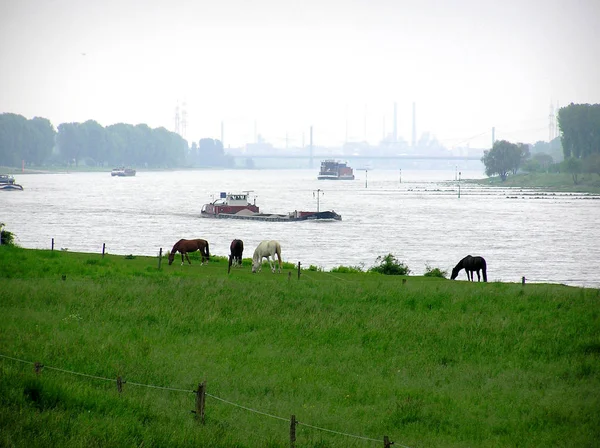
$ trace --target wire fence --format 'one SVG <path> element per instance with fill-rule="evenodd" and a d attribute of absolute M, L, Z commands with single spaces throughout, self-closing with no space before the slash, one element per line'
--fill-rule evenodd
<path fill-rule="evenodd" d="M 40 374 L 43 369 L 45 369 L 106 382 L 116 382 L 118 392 L 121 393 L 123 384 L 154 389 L 193 394 L 197 394 L 197 401 L 204 402 L 204 396 L 209 397 L 223 403 L 255 414 L 260 415 L 281 421 L 290 422 L 290 435 L 292 438 L 292 428 L 294 433 L 293 440 L 291 440 L 292 446 L 295 441 L 295 425 L 302 426 L 319 431 L 364 441 L 383 443 L 384 447 L 388 448 L 393 444 L 403 448 L 411 448 L 409 447 L 389 440 L 388 436 L 385 436 L 381 439 L 352 434 L 321 427 L 296 420 L 295 415 L 290 419 L 275 415 L 233 402 L 209 393 L 205 389 L 205 383 L 201 384 L 196 391 L 188 389 L 162 386 L 126 381 L 119 376 L 115 378 L 110 378 L 78 372 L 73 371 L 46 365 L 39 362 L 34 362 L 2 354 L 0 354 L 0 358 L 34 366 L 36 374 Z M 203 416 L 205 411 L 203 404 L 200 409 L 198 406 L 195 414 Z"/>

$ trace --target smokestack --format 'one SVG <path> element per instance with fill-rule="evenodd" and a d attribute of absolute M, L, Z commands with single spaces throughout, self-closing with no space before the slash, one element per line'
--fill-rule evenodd
<path fill-rule="evenodd" d="M 416 104 L 414 101 L 412 104 L 412 147 L 414 148 L 416 145 Z"/>
<path fill-rule="evenodd" d="M 394 113 L 393 132 L 393 142 L 396 143 L 397 141 L 397 104 L 395 101 L 394 106 Z"/>

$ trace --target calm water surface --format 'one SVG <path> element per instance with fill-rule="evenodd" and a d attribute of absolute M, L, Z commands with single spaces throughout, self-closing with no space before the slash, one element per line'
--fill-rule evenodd
<path fill-rule="evenodd" d="M 263 238 L 281 241 L 283 260 L 330 269 L 339 265 L 371 267 L 378 256 L 392 253 L 416 275 L 423 274 L 427 265 L 449 271 L 465 254 L 483 255 L 488 263 L 488 279 L 519 283 L 522 275 L 533 282 L 549 282 L 600 288 L 600 198 L 581 194 L 551 194 L 519 189 L 489 188 L 461 183 L 459 196 L 454 171 L 402 171 L 388 170 L 357 171 L 356 181 L 317 181 L 316 170 L 219 170 L 215 171 L 138 172 L 136 178 L 111 177 L 109 173 L 28 174 L 15 176 L 25 191 L 0 192 L 0 221 L 17 236 L 18 243 L 25 248 L 49 248 L 54 237 L 55 247 L 80 252 L 101 252 L 103 242 L 110 254 L 156 255 L 161 247 L 166 253 L 179 238 L 205 238 L 211 243 L 211 253 L 227 256 L 230 242 L 236 237 L 245 241 L 245 257 L 251 257 L 254 248 Z M 222 191 L 252 190 L 263 212 L 284 213 L 295 210 L 317 210 L 317 189 L 323 190 L 319 200 L 321 210 L 333 209 L 344 217 L 342 222 L 301 222 L 275 223 L 204 219 L 199 217 L 202 205 Z M 482 172 L 463 173 L 462 178 L 481 178 Z M 463 270 L 458 279 L 467 279 Z"/>

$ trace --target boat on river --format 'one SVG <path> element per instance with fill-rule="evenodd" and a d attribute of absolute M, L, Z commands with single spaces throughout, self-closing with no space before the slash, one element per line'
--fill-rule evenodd
<path fill-rule="evenodd" d="M 136 175 L 136 170 L 131 168 L 119 167 L 118 168 L 114 168 L 111 172 L 111 176 L 126 177 L 131 177 Z"/>
<path fill-rule="evenodd" d="M 342 162 L 330 159 L 321 162 L 320 170 L 318 176 L 318 180 L 354 180 L 355 178 L 352 168 L 348 166 L 347 162 Z"/>
<path fill-rule="evenodd" d="M 231 193 L 221 192 L 218 199 L 210 203 L 204 204 L 201 210 L 201 217 L 207 218 L 230 219 L 237 219 L 255 221 L 286 222 L 295 221 L 323 220 L 336 221 L 342 220 L 341 216 L 333 210 L 327 211 L 301 211 L 295 210 L 286 214 L 274 214 L 261 212 L 254 199 L 251 204 L 249 200 L 250 191 L 246 191 L 241 193 Z"/>
<path fill-rule="evenodd" d="M 13 176 L 9 174 L 0 174 L 0 190 L 4 190 L 8 191 L 13 190 L 18 190 L 22 191 L 23 187 L 19 184 L 16 183 L 14 176 Z"/>

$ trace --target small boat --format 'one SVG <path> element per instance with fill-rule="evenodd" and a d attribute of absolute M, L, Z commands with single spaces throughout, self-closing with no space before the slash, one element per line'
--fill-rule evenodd
<path fill-rule="evenodd" d="M 119 167 L 118 168 L 114 168 L 111 172 L 111 176 L 126 177 L 131 177 L 136 175 L 136 171 L 137 170 L 129 168 Z"/>
<path fill-rule="evenodd" d="M 17 184 L 13 176 L 9 174 L 0 174 L 0 190 L 23 190 L 23 187 L 19 184 Z"/>
<path fill-rule="evenodd" d="M 347 162 L 342 162 L 330 159 L 321 162 L 321 165 L 318 177 L 319 180 L 354 180 L 355 178 L 352 168 L 348 166 Z"/>
<path fill-rule="evenodd" d="M 229 193 L 221 192 L 219 198 L 210 203 L 204 204 L 201 210 L 201 217 L 209 218 L 228 219 L 238 219 L 256 221 L 287 222 L 292 221 L 327 220 L 342 221 L 342 217 L 334 211 L 300 211 L 296 210 L 285 214 L 269 214 L 261 212 L 254 199 L 253 203 L 249 203 L 249 197 L 250 191 L 246 191 L 242 193 Z"/>

